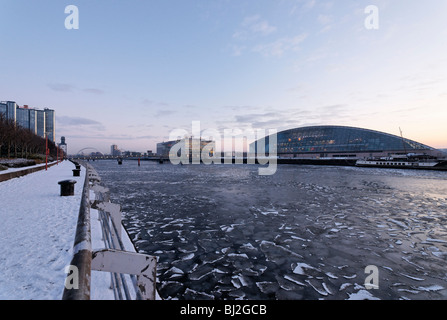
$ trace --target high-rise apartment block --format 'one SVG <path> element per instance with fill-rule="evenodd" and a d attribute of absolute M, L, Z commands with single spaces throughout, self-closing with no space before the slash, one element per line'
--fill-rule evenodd
<path fill-rule="evenodd" d="M 28 129 L 35 134 L 45 138 L 47 135 L 49 140 L 55 142 L 55 111 L 51 109 L 46 108 L 43 110 L 29 108 L 27 104 L 22 107 L 18 106 L 16 102 L 12 101 L 0 102 L 0 114 L 2 114 L 8 119 L 10 119 L 23 128 Z"/>
<path fill-rule="evenodd" d="M 122 154 L 122 153 L 119 149 L 117 145 L 111 145 L 111 155 L 114 156 L 121 156 Z"/>

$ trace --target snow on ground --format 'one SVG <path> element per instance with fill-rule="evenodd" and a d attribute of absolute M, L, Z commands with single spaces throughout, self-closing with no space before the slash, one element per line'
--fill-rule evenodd
<path fill-rule="evenodd" d="M 50 168 L 0 183 L 0 300 L 61 300 L 66 277 L 65 268 L 70 265 L 73 254 L 73 247 L 85 176 L 85 168 L 81 167 L 80 177 L 73 177 L 74 165 L 68 160 Z M 115 300 L 113 292 L 110 288 L 111 280 L 111 273 L 92 270 L 91 279 L 91 300 Z M 97 210 L 91 208 L 91 237 L 93 250 L 105 248 Z M 60 197 L 60 186 L 58 182 L 64 180 L 75 180 L 75 196 Z M 137 252 L 122 225 L 122 241 L 126 251 Z M 22 170 L 28 168 L 10 169 L 4 172 Z M 90 198 L 94 199 L 95 193 L 90 190 Z M 135 293 L 131 291 L 131 295 L 135 300 Z M 130 279 L 127 286 L 132 287 Z"/>
<path fill-rule="evenodd" d="M 0 299 L 28 300 L 32 299 L 45 300 L 61 299 L 63 291 L 66 274 L 63 269 L 70 264 L 72 256 L 72 250 L 81 197 L 85 176 L 85 169 L 81 167 L 81 177 L 73 177 L 74 166 L 71 162 L 65 161 L 48 169 L 6 181 L 0 183 Z M 59 181 L 67 179 L 76 180 L 75 195 L 68 197 L 61 197 Z"/>

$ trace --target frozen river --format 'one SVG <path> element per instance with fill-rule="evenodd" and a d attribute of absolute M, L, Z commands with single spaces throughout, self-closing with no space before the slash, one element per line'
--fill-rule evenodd
<path fill-rule="evenodd" d="M 97 161 L 92 163 L 111 192 L 112 201 L 121 204 L 126 227 L 139 251 L 159 257 L 157 274 L 159 294 L 166 299 L 322 299 L 376 298 L 383 299 L 447 299 L 447 172 L 441 172 L 345 167 L 279 165 L 275 175 L 259 177 L 256 165 L 190 165 L 178 166 L 148 162 L 125 161 L 119 166 L 116 161 Z M 379 288 L 366 290 L 364 281 L 369 275 L 364 269 L 371 265 L 378 268 L 372 275 Z"/>

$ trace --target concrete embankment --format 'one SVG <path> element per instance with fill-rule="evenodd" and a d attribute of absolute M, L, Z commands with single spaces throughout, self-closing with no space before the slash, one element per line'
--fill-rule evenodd
<path fill-rule="evenodd" d="M 0 171 L 0 182 L 6 181 L 15 178 L 27 175 L 28 174 L 43 170 L 45 170 L 46 166 L 45 164 L 40 164 L 35 166 L 20 168 L 12 168 L 4 171 Z M 53 163 L 49 163 L 47 167 L 50 167 L 57 164 L 57 162 L 51 162 Z"/>

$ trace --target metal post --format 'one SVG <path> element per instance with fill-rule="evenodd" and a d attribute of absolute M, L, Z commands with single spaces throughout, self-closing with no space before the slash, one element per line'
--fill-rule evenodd
<path fill-rule="evenodd" d="M 46 155 L 46 161 L 45 170 L 49 169 L 48 168 L 48 136 L 46 135 L 45 134 L 46 138 L 46 153 L 45 151 Z"/>
<path fill-rule="evenodd" d="M 78 289 L 65 288 L 62 299 L 65 300 L 90 300 L 90 289 L 91 267 L 92 256 L 91 239 L 90 211 L 89 194 L 89 182 L 88 175 L 89 169 L 86 165 L 86 173 L 80 208 L 76 230 L 75 239 L 73 249 L 73 258 L 70 265 L 75 266 L 79 271 Z"/>

